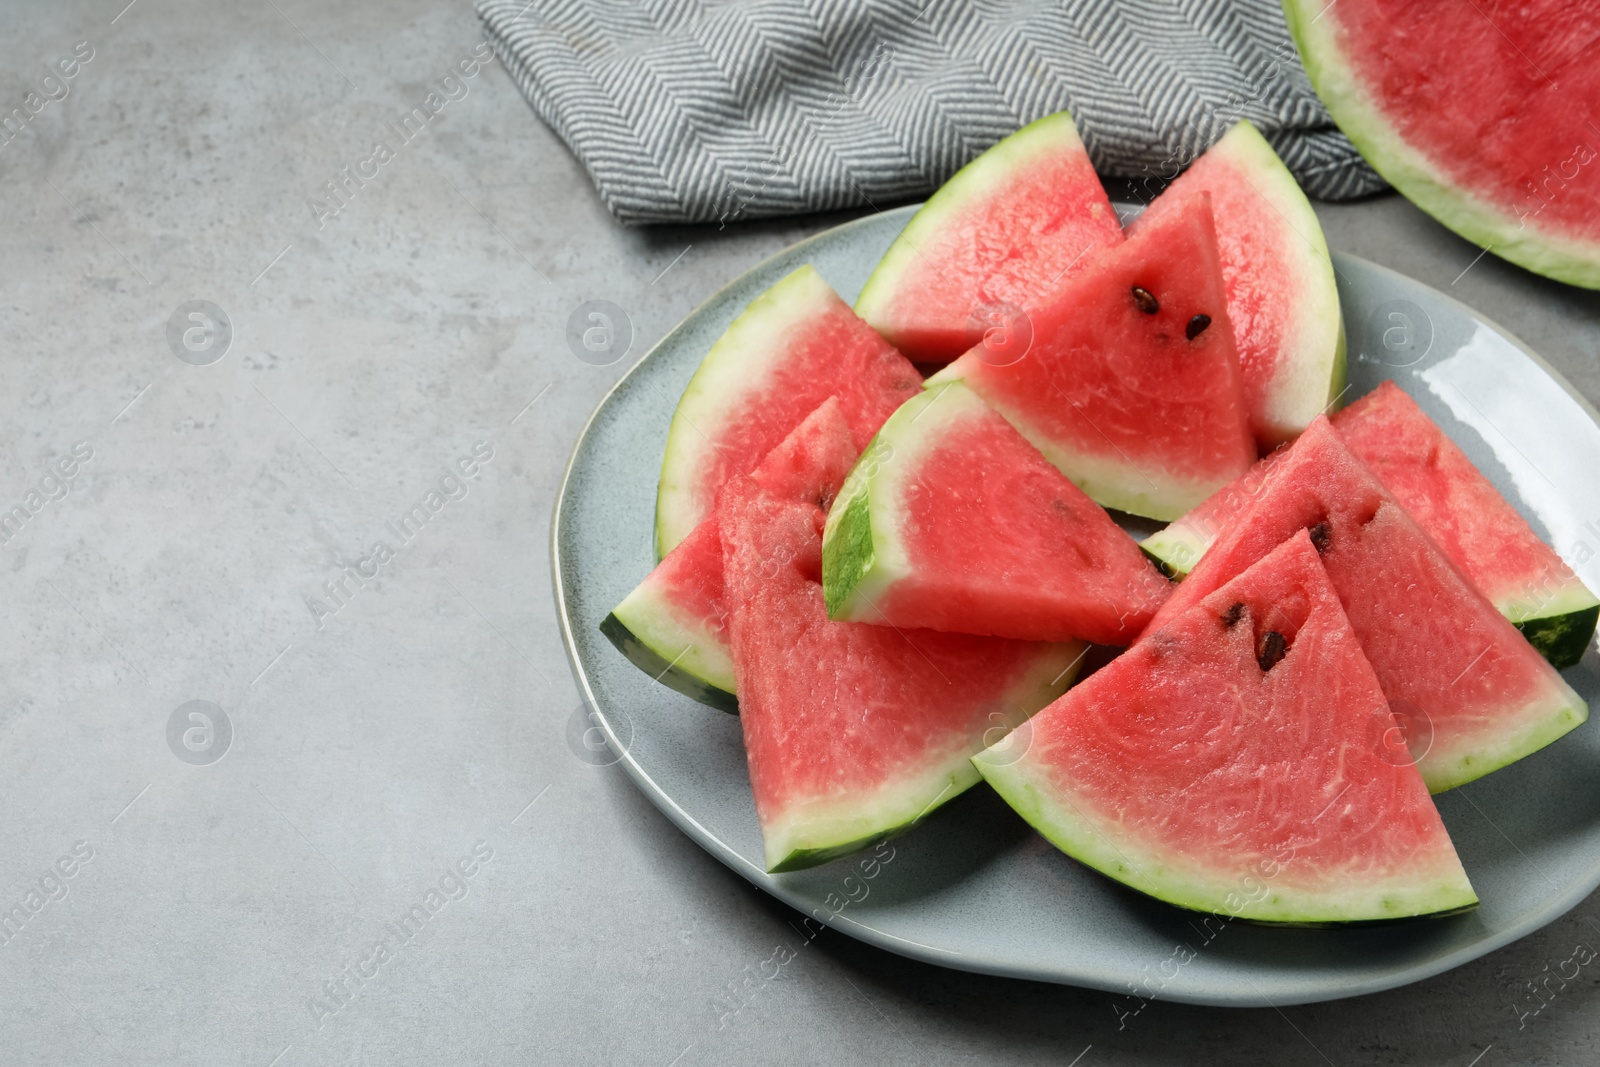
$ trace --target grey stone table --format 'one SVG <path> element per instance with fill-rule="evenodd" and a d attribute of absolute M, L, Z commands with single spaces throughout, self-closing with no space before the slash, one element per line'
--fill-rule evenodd
<path fill-rule="evenodd" d="M 1430 981 L 1382 996 L 1278 1011 L 1221 1011 L 1155 1003 L 1120 1031 L 1108 995 L 943 971 L 824 934 L 757 995 L 741 992 L 747 972 L 796 935 L 789 914 L 679 835 L 624 778 L 571 739 L 579 701 L 562 653 L 549 585 L 547 522 L 564 460 L 586 416 L 631 359 L 601 368 L 576 360 L 563 340 L 567 317 L 582 300 L 607 299 L 627 310 L 636 356 L 725 279 L 840 216 L 714 229 L 623 230 L 610 222 L 580 170 L 493 62 L 481 65 L 479 24 L 463 0 L 11 2 L 0 24 L 0 99 L 18 108 L 0 139 L 0 506 L 14 517 L 0 539 L 0 909 L 19 917 L 0 945 L 0 1064 L 600 1064 L 899 1063 L 1592 1064 L 1600 1047 L 1600 970 L 1588 970 L 1536 1015 L 1517 1017 L 1529 983 L 1600 936 L 1596 901 L 1515 946 Z M 1331 243 L 1457 294 L 1518 334 L 1600 399 L 1600 300 L 1484 258 L 1395 197 L 1320 209 Z M 394 124 L 439 93 L 406 135 Z"/>

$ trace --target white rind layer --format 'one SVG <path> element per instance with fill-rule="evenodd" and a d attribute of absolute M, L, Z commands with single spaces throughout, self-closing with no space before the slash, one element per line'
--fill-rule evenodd
<path fill-rule="evenodd" d="M 1208 151 L 1230 165 L 1266 201 L 1274 220 L 1288 232 L 1290 276 L 1280 280 L 1295 314 L 1286 322 L 1282 348 L 1284 357 L 1266 394 L 1264 410 L 1258 413 L 1266 439 L 1258 442 L 1268 449 L 1294 438 L 1337 401 L 1345 379 L 1345 336 L 1334 271 L 1320 222 L 1300 186 L 1264 137 L 1249 122 L 1241 122 Z"/>
<path fill-rule="evenodd" d="M 994 189 L 1041 158 L 1069 155 L 1085 150 L 1070 113 L 1062 111 L 1040 119 L 995 144 L 955 174 L 922 206 L 889 248 L 862 289 L 854 311 L 881 333 L 893 335 L 896 324 L 891 320 L 900 282 L 924 259 L 920 248 L 945 232 L 951 221 L 991 196 Z"/>
<path fill-rule="evenodd" d="M 1096 811 L 1091 801 L 1055 785 L 1049 769 L 1041 767 L 1028 748 L 1030 730 L 1022 729 L 972 759 L 976 768 L 1006 802 L 1053 844 L 1072 857 L 1137 890 L 1180 907 L 1258 921 L 1299 924 L 1379 920 L 1450 911 L 1472 906 L 1478 901 L 1456 854 L 1445 845 L 1422 872 L 1415 868 L 1385 876 L 1354 860 L 1349 871 L 1297 868 L 1292 844 L 1276 857 L 1233 867 L 1158 848 L 1120 826 L 1117 817 Z"/>
<path fill-rule="evenodd" d="M 640 641 L 675 669 L 731 694 L 735 692 L 735 680 L 731 653 L 723 636 L 706 626 L 702 620 L 690 618 L 675 610 L 674 605 L 647 582 L 636 588 L 611 612 Z"/>
<path fill-rule="evenodd" d="M 715 501 L 698 498 L 696 474 L 705 467 L 726 422 L 741 410 L 744 398 L 760 394 L 787 353 L 790 335 L 827 311 L 839 298 L 816 270 L 807 264 L 787 275 L 746 307 L 708 352 L 683 393 L 670 424 L 658 488 L 656 514 L 656 549 L 658 561 L 674 548 L 710 513 Z"/>

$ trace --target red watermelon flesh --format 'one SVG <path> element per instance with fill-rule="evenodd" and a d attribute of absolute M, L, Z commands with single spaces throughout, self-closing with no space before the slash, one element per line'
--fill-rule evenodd
<path fill-rule="evenodd" d="M 1531 0 L 1459 3 L 1442 0 L 1286 0 L 1286 14 L 1311 80 L 1330 113 L 1375 169 L 1418 205 L 1464 237 L 1532 270 L 1582 286 L 1600 287 L 1600 81 L 1600 7 L 1587 0 Z"/>
<path fill-rule="evenodd" d="M 1350 450 L 1371 468 L 1385 487 L 1429 535 L 1468 579 L 1558 667 L 1576 663 L 1593 635 L 1597 599 L 1552 548 L 1548 546 L 1438 426 L 1399 388 L 1388 381 L 1333 417 L 1333 423 Z"/>
<path fill-rule="evenodd" d="M 1387 380 L 1369 394 L 1332 416 L 1333 425 L 1351 452 L 1367 464 L 1385 488 L 1439 546 L 1462 573 L 1557 668 L 1577 663 L 1592 638 L 1600 602 L 1449 438 L 1401 388 Z M 1281 451 L 1263 459 L 1252 470 L 1143 543 L 1148 552 L 1177 574 L 1188 572 L 1219 533 L 1253 501 Z"/>
<path fill-rule="evenodd" d="M 723 710 L 736 711 L 733 664 L 726 637 L 727 606 L 723 576 L 722 545 L 715 514 L 700 523 L 601 624 L 601 631 L 635 664 L 679 692 Z M 777 497 L 828 507 L 849 471 L 857 452 L 839 399 L 831 397 L 803 420 L 751 473 L 752 480 Z"/>
<path fill-rule="evenodd" d="M 857 300 L 856 311 L 911 359 L 925 363 L 946 363 L 968 350 L 987 329 L 1005 326 L 1010 316 L 1104 250 L 1122 242 L 1122 230 L 1067 111 L 1040 120 L 999 142 L 950 179 L 918 212 L 886 253 Z"/>
<path fill-rule="evenodd" d="M 750 776 L 769 872 L 812 866 L 903 831 L 978 780 L 969 757 L 1060 694 L 1071 679 L 1083 647 L 829 621 L 820 584 L 822 511 L 812 504 L 780 500 L 743 478 L 727 485 L 718 505 L 730 614 L 730 634 Z"/>
<path fill-rule="evenodd" d="M 929 385 L 960 379 L 1005 417 L 1058 468 L 1101 505 L 1160 519 L 1175 519 L 1250 467 L 1255 459 L 1207 194 L 1203 193 L 1140 230 L 1030 310 L 1031 348 L 1002 362 L 981 344 L 929 380 Z"/>
<path fill-rule="evenodd" d="M 1071 856 L 1138 890 L 1182 907 L 1269 922 L 1314 923 L 1384 919 L 1457 910 L 1477 903 L 1475 895 L 1354 634 L 1307 535 L 1303 530 L 1066 694 L 1003 742 L 973 758 L 980 772 L 1021 815 Z"/>
<path fill-rule="evenodd" d="M 1081 639 L 1125 646 L 1139 633 L 1169 592 L 1169 584 L 1151 567 L 1133 540 L 999 415 L 959 381 L 928 389 L 905 403 L 883 427 L 852 473 L 830 514 L 823 550 L 825 591 L 831 618 L 862 622 L 1039 640 Z"/>
<path fill-rule="evenodd" d="M 717 491 L 730 477 L 747 473 L 809 413 L 830 396 L 838 397 L 858 451 L 896 407 L 919 388 L 921 379 L 915 368 L 851 310 L 812 267 L 803 265 L 753 301 L 708 352 L 680 399 L 669 430 L 657 500 L 657 555 L 663 558 L 710 513 Z"/>
<path fill-rule="evenodd" d="M 1249 122 L 1240 122 L 1199 158 L 1132 223 L 1131 234 L 1177 210 L 1184 200 L 1203 191 L 1210 194 L 1221 264 L 1252 430 L 1260 447 L 1267 451 L 1293 438 L 1335 401 L 1345 382 L 1344 333 L 1334 272 L 1320 223 L 1303 191 L 1263 136 Z"/>
<path fill-rule="evenodd" d="M 1540 749 L 1584 721 L 1587 706 L 1562 678 L 1470 584 L 1343 443 L 1326 418 L 1321 416 L 1278 461 L 1255 501 L 1226 529 L 1158 613 L 1146 632 L 1151 634 L 1237 575 L 1300 529 L 1312 529 L 1329 575 L 1391 705 L 1419 752 L 1418 768 L 1434 793 L 1463 784 Z"/>

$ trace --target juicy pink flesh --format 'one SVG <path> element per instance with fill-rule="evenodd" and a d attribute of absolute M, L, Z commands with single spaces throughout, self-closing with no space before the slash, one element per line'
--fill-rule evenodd
<path fill-rule="evenodd" d="M 1454 867 L 1454 851 L 1352 629 L 1304 531 L 1061 697 L 1032 721 L 1032 744 L 1026 758 L 1102 832 L 1171 855 L 1170 867 L 1221 874 L 1250 871 L 1279 891 L 1413 870 L 1424 876 Z M 1256 650 L 1268 630 L 1283 634 L 1288 651 L 1271 669 L 1262 670 Z"/>
<path fill-rule="evenodd" d="M 1383 114 L 1440 172 L 1440 177 L 1523 219 L 1530 227 L 1600 241 L 1600 64 L 1594 59 L 1600 43 L 1600 6 L 1589 0 L 1527 0 L 1473 3 L 1435 0 L 1342 0 L 1324 14 L 1336 23 L 1339 48 Z"/>
<path fill-rule="evenodd" d="M 997 413 L 984 409 L 981 417 L 953 426 L 907 478 L 901 503 L 905 524 L 901 534 L 914 574 L 898 582 L 878 608 L 894 623 L 957 631 L 1051 640 L 1077 638 L 1107 644 L 1128 644 L 1168 594 L 1169 587 L 1110 516 L 1050 464 Z"/>

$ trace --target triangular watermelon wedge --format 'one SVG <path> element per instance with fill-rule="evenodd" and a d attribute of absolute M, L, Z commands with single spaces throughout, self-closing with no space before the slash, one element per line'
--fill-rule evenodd
<path fill-rule="evenodd" d="M 1202 191 L 1210 193 L 1231 324 L 1234 330 L 1252 431 L 1264 451 L 1291 440 L 1337 400 L 1345 380 L 1345 338 L 1334 271 L 1320 223 L 1304 192 L 1263 136 L 1248 122 L 1240 122 L 1203 154 L 1131 224 L 1130 234 L 1154 223 Z"/>
<path fill-rule="evenodd" d="M 1031 310 L 1015 332 L 1031 330 L 1031 345 L 977 346 L 927 381 L 929 385 L 960 379 L 998 411 L 1068 477 L 1101 505 L 1159 519 L 1175 519 L 1249 468 L 1255 458 L 1207 193 L 1200 193 L 1107 252 Z"/>
<path fill-rule="evenodd" d="M 1352 625 L 1396 715 L 1419 750 L 1419 768 L 1431 791 L 1439 792 L 1473 780 L 1542 748 L 1587 719 L 1585 702 L 1467 580 L 1346 447 L 1325 416 L 1319 418 L 1270 468 L 1254 502 L 1227 528 L 1149 624 L 1152 634 L 1304 528 L 1310 530 Z"/>
<path fill-rule="evenodd" d="M 1383 485 L 1479 591 L 1558 669 L 1577 664 L 1592 640 L 1600 613 L 1600 601 L 1415 401 L 1391 381 L 1385 382 L 1330 418 L 1349 450 L 1368 465 Z M 1251 470 L 1175 522 L 1144 540 L 1141 546 L 1169 572 L 1181 576 L 1193 568 L 1219 534 L 1251 504 L 1280 452 L 1267 456 Z"/>
<path fill-rule="evenodd" d="M 979 780 L 969 758 L 1059 695 L 1074 677 L 1084 647 L 1077 643 L 1052 644 L 829 621 L 820 584 L 822 511 L 812 504 L 780 500 L 743 477 L 728 484 L 718 503 L 730 613 L 730 635 L 750 777 L 770 872 L 811 867 L 903 831 Z"/>
<path fill-rule="evenodd" d="M 701 522 L 602 622 L 600 629 L 631 662 L 673 689 L 718 709 L 737 713 L 735 678 L 726 633 L 727 610 L 720 534 L 714 514 Z M 832 396 L 802 421 L 751 473 L 752 479 L 777 497 L 829 506 L 857 455 L 841 402 Z"/>
<path fill-rule="evenodd" d="M 908 357 L 922 363 L 946 363 L 968 350 L 987 329 L 1005 326 L 1010 317 L 1122 239 L 1122 230 L 1068 112 L 1064 111 L 1039 120 L 994 145 L 951 178 L 922 207 L 888 249 L 857 300 L 856 311 Z"/>
<path fill-rule="evenodd" d="M 1143 628 L 1170 590 L 1130 537 L 963 382 L 956 381 L 924 391 L 901 406 L 880 431 L 857 464 L 830 513 L 823 546 L 824 587 L 830 614 L 834 619 L 1039 640 L 1083 639 L 1104 644 L 1128 644 Z"/>
<path fill-rule="evenodd" d="M 920 387 L 921 377 L 913 366 L 849 308 L 813 267 L 799 267 L 751 302 L 710 349 L 683 392 L 670 424 L 657 495 L 656 556 L 662 559 L 710 513 L 718 490 L 730 477 L 746 474 L 801 421 L 830 395 L 838 397 L 859 451 L 893 410 Z"/>
<path fill-rule="evenodd" d="M 1002 797 L 1061 850 L 1121 882 L 1180 907 L 1259 921 L 1304 924 L 1377 920 L 1458 911 L 1478 902 L 1435 807 L 1403 743 L 1373 671 L 1365 658 L 1304 530 L 1096 673 L 972 762 Z"/>
<path fill-rule="evenodd" d="M 1600 601 L 1434 422 L 1398 387 L 1388 381 L 1333 416 L 1333 424 L 1354 455 L 1365 461 L 1384 486 L 1472 582 L 1556 668 L 1575 665 L 1593 639 Z"/>

